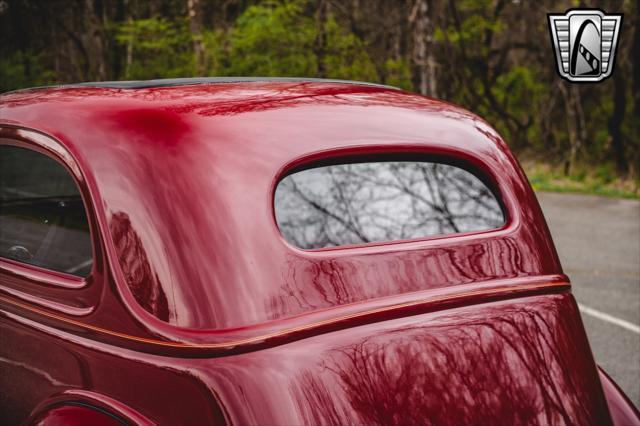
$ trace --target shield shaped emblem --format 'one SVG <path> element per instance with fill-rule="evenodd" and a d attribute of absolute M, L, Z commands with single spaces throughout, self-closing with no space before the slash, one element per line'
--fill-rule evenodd
<path fill-rule="evenodd" d="M 610 76 L 613 70 L 616 50 L 622 18 L 621 14 L 607 14 L 597 9 L 572 9 L 563 14 L 548 14 L 549 26 L 556 58 L 557 70 L 561 77 L 573 82 L 599 82 Z"/>

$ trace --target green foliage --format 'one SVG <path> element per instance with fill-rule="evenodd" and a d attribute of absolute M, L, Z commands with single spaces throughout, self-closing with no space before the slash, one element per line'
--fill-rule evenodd
<path fill-rule="evenodd" d="M 439 28 L 436 31 L 434 36 L 437 41 L 445 41 L 445 39 L 453 43 L 473 43 L 482 38 L 486 31 L 491 31 L 499 34 L 505 27 L 504 22 L 488 19 L 479 14 L 477 15 L 472 15 L 463 21 L 459 31 L 455 30 L 453 26 L 449 27 L 446 32 Z"/>
<path fill-rule="evenodd" d="M 373 62 L 369 56 L 362 41 L 338 23 L 333 15 L 329 15 L 324 29 L 327 40 L 325 49 L 322 53 L 316 52 L 317 25 L 312 16 L 308 16 L 305 11 L 311 2 L 302 0 L 288 0 L 290 1 L 269 2 L 249 7 L 238 19 L 228 35 L 228 43 L 226 47 L 226 58 L 219 61 L 213 73 L 220 75 L 297 76 L 301 77 L 318 76 L 319 60 L 326 71 L 325 77 L 364 80 L 376 80 L 377 76 Z M 222 36 L 209 35 L 207 47 L 220 53 L 225 51 L 220 45 Z"/>
<path fill-rule="evenodd" d="M 525 163 L 523 166 L 533 188 L 537 191 L 579 193 L 595 194 L 612 197 L 640 199 L 640 180 L 636 179 L 617 180 L 613 167 L 607 164 L 601 165 L 592 170 L 583 167 L 570 176 L 564 176 L 562 172 L 549 166 L 536 163 Z"/>
<path fill-rule="evenodd" d="M 293 2 L 287 1 L 261 4 L 250 7 L 239 17 L 229 35 L 229 67 L 223 72 L 230 75 L 299 76 L 314 75 L 316 68 L 316 59 L 312 53 L 315 34 L 313 20 L 302 13 L 302 2 Z"/>
<path fill-rule="evenodd" d="M 493 0 L 458 0 L 456 3 L 459 10 L 465 12 L 465 16 L 460 20 L 460 28 L 452 24 L 445 27 L 439 27 L 435 29 L 434 38 L 440 42 L 447 41 L 457 45 L 463 43 L 466 45 L 477 45 L 487 32 L 492 32 L 498 34 L 505 30 L 507 26 L 505 22 L 492 16 L 486 16 L 492 9 Z"/>
<path fill-rule="evenodd" d="M 538 104 L 541 98 L 546 91 L 546 87 L 540 77 L 532 67 L 514 66 L 505 73 L 499 76 L 492 88 L 494 95 L 499 103 L 512 114 L 519 117 L 524 117 L 530 113 L 532 105 Z"/>
<path fill-rule="evenodd" d="M 220 76 L 225 75 L 229 75 L 225 70 L 229 69 L 228 36 L 223 30 L 207 30 L 203 32 L 203 38 L 202 38 L 205 49 L 206 63 L 206 68 L 209 75 L 216 75 Z"/>
<path fill-rule="evenodd" d="M 388 59 L 385 63 L 385 68 L 387 75 L 386 84 L 404 89 L 409 91 L 413 89 L 411 78 L 411 67 L 409 61 L 402 59 Z"/>
<path fill-rule="evenodd" d="M 127 57 L 131 58 L 131 62 L 125 65 L 124 79 L 141 79 L 179 77 L 187 75 L 193 75 L 195 66 L 192 50 L 192 41 L 186 18 L 169 21 L 163 18 L 151 17 L 153 18 L 133 20 L 114 25 L 116 42 L 128 49 Z"/>
<path fill-rule="evenodd" d="M 5 56 L 0 55 L 0 92 L 8 91 L 24 87 L 48 85 L 56 81 L 56 76 L 54 71 L 46 69 L 41 60 L 40 55 L 29 52 L 25 52 L 17 51 L 11 55 Z"/>
<path fill-rule="evenodd" d="M 326 77 L 331 78 L 367 81 L 376 81 L 378 78 L 374 64 L 368 53 L 362 41 L 339 24 L 331 14 L 326 24 L 327 40 L 327 53 L 323 61 L 327 71 Z"/>
<path fill-rule="evenodd" d="M 61 6 L 53 23 L 46 2 L 10 2 L 0 13 L 0 72 L 0 89 L 4 91 L 16 88 L 101 78 L 113 80 L 195 76 L 196 72 L 214 76 L 283 76 L 320 77 L 378 82 L 417 92 L 421 75 L 436 76 L 435 96 L 461 105 L 483 117 L 496 128 L 521 158 L 525 157 L 570 172 L 571 176 L 539 174 L 548 187 L 605 188 L 626 176 L 637 177 L 640 173 L 640 121 L 635 118 L 632 77 L 635 64 L 631 61 L 635 20 L 625 21 L 618 48 L 615 76 L 623 76 L 627 99 L 621 103 L 619 86 L 612 78 L 598 84 L 573 86 L 557 77 L 552 50 L 548 42 L 546 11 L 564 9 L 567 5 L 557 0 L 545 3 L 485 0 L 429 1 L 429 24 L 420 20 L 414 1 L 374 0 L 358 3 L 324 2 L 326 13 L 319 13 L 317 0 L 257 0 L 238 2 L 201 1 L 197 19 L 189 15 L 185 0 L 159 0 L 116 2 L 93 2 L 93 8 L 72 6 L 72 0 L 59 0 Z M 639 11 L 636 2 L 623 2 L 620 11 L 632 17 Z M 420 38 L 428 48 L 426 62 L 416 46 Z M 612 117 L 623 108 L 627 109 L 620 123 Z M 196 58 L 197 46 L 204 46 L 204 56 Z M 428 28 L 434 28 L 431 41 Z M 426 28 L 421 35 L 416 28 Z"/>

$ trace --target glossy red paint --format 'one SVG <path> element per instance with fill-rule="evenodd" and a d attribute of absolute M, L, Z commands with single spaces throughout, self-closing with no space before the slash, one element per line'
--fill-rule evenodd
<path fill-rule="evenodd" d="M 538 205 L 524 175 L 500 137 L 481 119 L 455 106 L 389 88 L 331 83 L 251 82 L 143 89 L 63 88 L 17 92 L 0 97 L 0 141 L 37 150 L 63 163 L 77 180 L 87 208 L 94 245 L 94 272 L 85 280 L 0 259 L 0 327 L 7 344 L 0 347 L 1 414 L 17 421 L 60 403 L 86 400 L 134 423 L 156 422 L 166 424 L 249 423 L 476 423 L 490 417 L 507 423 L 555 423 L 602 424 L 611 421 L 580 319 Z M 279 179 L 294 167 L 336 157 L 380 155 L 412 153 L 449 158 L 479 173 L 500 197 L 509 219 L 499 230 L 427 239 L 306 251 L 289 246 L 278 232 L 273 215 L 272 194 Z"/>
<path fill-rule="evenodd" d="M 614 425 L 640 425 L 640 413 L 618 386 L 613 381 L 600 367 L 599 370 L 600 378 L 605 394 L 612 420 Z"/>
<path fill-rule="evenodd" d="M 71 167 L 76 162 L 101 233 L 116 283 L 128 283 L 122 294 L 132 311 L 153 326 L 153 332 L 173 340 L 205 341 L 210 336 L 197 330 L 240 328 L 337 306 L 405 293 L 497 279 L 562 274 L 534 197 L 501 139 L 483 121 L 460 108 L 399 91 L 365 86 L 314 84 L 257 83 L 205 85 L 139 90 L 91 89 L 57 89 L 4 96 L 3 119 L 39 130 L 55 137 L 74 160 L 65 162 Z M 289 247 L 283 240 L 274 224 L 271 197 L 278 179 L 292 167 L 333 156 L 378 154 L 386 152 L 414 152 L 448 156 L 468 163 L 487 176 L 501 194 L 510 219 L 502 230 L 448 238 L 308 252 Z"/>
<path fill-rule="evenodd" d="M 93 409 L 77 405 L 64 405 L 62 406 L 53 408 L 44 413 L 40 416 L 36 417 L 32 424 L 39 426 L 79 426 L 83 425 L 102 426 L 116 426 L 123 425 L 117 419 Z"/>

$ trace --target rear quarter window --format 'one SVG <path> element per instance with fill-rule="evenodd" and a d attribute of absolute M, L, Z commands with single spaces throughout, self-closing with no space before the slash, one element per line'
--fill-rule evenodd
<path fill-rule="evenodd" d="M 59 163 L 46 155 L 28 149 L 5 145 L 0 145 L 0 257 L 82 277 L 89 276 L 92 266 L 92 247 L 88 222 L 82 198 L 74 180 L 67 170 Z"/>
<path fill-rule="evenodd" d="M 274 202 L 276 220 L 281 233 L 288 242 L 302 249 L 317 249 L 347 245 L 423 238 L 427 237 L 498 229 L 506 222 L 501 204 L 491 190 L 475 175 L 459 167 L 442 163 L 422 161 L 377 161 L 330 165 L 310 168 L 287 175 L 277 185 Z"/>

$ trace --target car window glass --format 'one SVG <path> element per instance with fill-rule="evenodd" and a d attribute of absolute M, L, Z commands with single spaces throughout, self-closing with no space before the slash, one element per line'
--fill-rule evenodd
<path fill-rule="evenodd" d="M 92 249 L 88 223 L 82 199 L 74 180 L 65 168 L 56 161 L 40 153 L 27 149 L 2 145 L 0 149 L 0 256 L 5 258 L 83 277 L 90 273 L 92 264 Z"/>
<path fill-rule="evenodd" d="M 274 204 L 277 223 L 286 240 L 302 249 L 314 249 L 351 244 L 412 239 L 433 236 L 495 229 L 504 225 L 505 219 L 500 204 L 491 191 L 475 175 L 452 165 L 428 162 L 404 161 L 387 161 L 332 165 L 307 169 L 289 175 L 280 181 L 276 189 Z"/>

